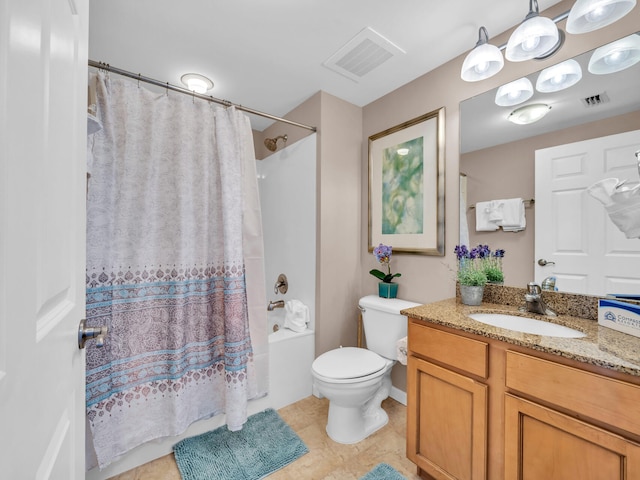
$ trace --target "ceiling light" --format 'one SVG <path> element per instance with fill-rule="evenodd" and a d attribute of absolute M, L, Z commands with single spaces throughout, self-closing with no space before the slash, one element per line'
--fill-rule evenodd
<path fill-rule="evenodd" d="M 202 94 L 206 93 L 208 90 L 212 89 L 214 85 L 212 81 L 206 77 L 202 75 L 194 73 L 189 73 L 181 76 L 181 82 L 190 90 L 196 92 L 194 93 Z"/>
<path fill-rule="evenodd" d="M 603 46 L 595 50 L 590 59 L 588 66 L 588 71 L 593 74 L 607 74 L 620 71 L 630 67 L 640 61 L 640 36 L 637 34 L 633 34 Z"/>
<path fill-rule="evenodd" d="M 586 33 L 606 26 L 622 18 L 634 8 L 636 4 L 636 0 L 578 0 L 570 10 L 566 25 L 567 32 L 574 34 Z"/>
<path fill-rule="evenodd" d="M 492 45 L 488 43 L 489 38 L 485 26 L 479 28 L 479 38 L 474 49 L 467 55 L 463 63 L 461 71 L 461 78 L 467 82 L 479 81 L 490 77 L 496 74 L 503 68 L 504 62 L 502 54 L 497 46 Z"/>
<path fill-rule="evenodd" d="M 528 78 L 524 77 L 501 86 L 496 93 L 495 102 L 498 106 L 513 106 L 522 103 L 530 98 L 533 94 L 533 86 L 531 82 Z"/>
<path fill-rule="evenodd" d="M 556 52 L 563 42 L 563 37 L 559 31 L 554 21 L 548 18 L 539 16 L 539 9 L 537 0 L 530 0 L 529 12 L 525 19 L 516 29 L 511 35 L 507 44 L 505 55 L 506 59 L 510 61 L 516 62 L 529 60 L 535 58 L 545 58 Z"/>
<path fill-rule="evenodd" d="M 563 90 L 572 86 L 579 82 L 582 77 L 582 71 L 578 61 L 571 59 L 542 70 L 537 79 L 536 86 L 536 90 L 543 93 L 549 93 Z"/>
<path fill-rule="evenodd" d="M 397 151 L 398 155 L 402 156 L 406 156 L 409 152 L 409 149 L 407 148 L 398 148 Z"/>
<path fill-rule="evenodd" d="M 546 115 L 551 108 L 551 106 L 544 104 L 531 104 L 519 108 L 515 110 L 509 115 L 508 120 L 515 124 L 522 125 L 530 124 L 538 121 Z"/>

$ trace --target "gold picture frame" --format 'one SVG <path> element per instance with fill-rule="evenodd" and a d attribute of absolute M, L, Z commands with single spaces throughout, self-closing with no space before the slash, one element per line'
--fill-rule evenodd
<path fill-rule="evenodd" d="M 380 243 L 392 246 L 394 253 L 400 252 L 424 255 L 444 256 L 444 209 L 445 173 L 444 140 L 445 112 L 444 107 L 408 121 L 371 136 L 368 140 L 369 156 L 369 193 L 368 248 L 370 252 Z"/>

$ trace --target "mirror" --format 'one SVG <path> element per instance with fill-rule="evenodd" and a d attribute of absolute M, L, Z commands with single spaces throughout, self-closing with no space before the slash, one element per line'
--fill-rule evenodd
<path fill-rule="evenodd" d="M 564 90 L 552 93 L 539 93 L 535 87 L 539 72 L 527 76 L 534 87 L 533 97 L 521 104 L 508 107 L 495 105 L 497 88 L 460 103 L 460 172 L 467 175 L 467 218 L 469 226 L 469 241 L 470 245 L 487 244 L 493 249 L 505 249 L 505 284 L 522 288 L 534 278 L 534 264 L 535 204 L 526 207 L 527 226 L 523 232 L 475 232 L 475 211 L 469 207 L 480 201 L 517 197 L 534 199 L 534 162 L 535 150 L 623 132 L 640 129 L 640 62 L 620 72 L 598 76 L 588 72 L 588 64 L 593 51 L 574 57 L 582 68 L 582 78 L 578 83 Z M 521 106 L 535 103 L 542 103 L 552 106 L 547 115 L 537 122 L 527 125 L 513 124 L 506 119 L 512 111 Z"/>

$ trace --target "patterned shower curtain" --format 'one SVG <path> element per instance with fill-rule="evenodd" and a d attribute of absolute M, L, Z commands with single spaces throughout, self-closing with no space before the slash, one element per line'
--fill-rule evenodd
<path fill-rule="evenodd" d="M 96 90 L 98 119 L 104 128 L 90 138 L 91 161 L 87 200 L 87 273 L 86 282 L 87 322 L 89 326 L 105 325 L 110 329 L 103 348 L 88 342 L 86 381 L 87 415 L 99 466 L 104 467 L 120 455 L 149 440 L 182 433 L 192 422 L 224 412 L 229 429 L 239 430 L 245 421 L 247 400 L 266 394 L 267 337 L 262 242 L 252 135 L 248 117 L 232 108 L 225 109 L 181 94 L 154 93 L 128 80 L 99 73 L 89 78 Z"/>

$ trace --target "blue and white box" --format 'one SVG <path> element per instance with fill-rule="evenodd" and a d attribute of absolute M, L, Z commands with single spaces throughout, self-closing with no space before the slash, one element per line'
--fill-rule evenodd
<path fill-rule="evenodd" d="M 598 323 L 602 326 L 616 330 L 638 337 L 640 337 L 640 305 L 637 305 L 615 300 L 604 299 L 600 299 L 598 311 Z"/>

